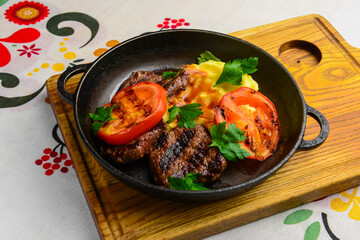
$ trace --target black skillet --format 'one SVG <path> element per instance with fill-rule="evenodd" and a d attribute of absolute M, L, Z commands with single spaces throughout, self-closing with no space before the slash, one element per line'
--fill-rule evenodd
<path fill-rule="evenodd" d="M 243 40 L 224 34 L 200 30 L 170 30 L 144 34 L 130 39 L 110 49 L 92 63 L 73 67 L 64 72 L 58 80 L 58 90 L 61 96 L 74 107 L 74 115 L 77 128 L 82 140 L 89 151 L 98 162 L 113 175 L 129 186 L 142 192 L 157 197 L 177 201 L 195 201 L 204 202 L 220 200 L 243 192 L 257 185 L 270 176 L 284 164 L 297 149 L 310 149 L 319 145 L 326 140 L 329 130 L 329 126 L 325 117 L 315 109 L 307 105 L 297 84 L 290 73 L 273 57 L 263 50 Z M 281 129 L 281 134 L 278 148 L 274 155 L 263 162 L 252 160 L 242 161 L 236 164 L 230 163 L 228 167 L 215 185 L 216 189 L 205 191 L 185 191 L 168 189 L 154 184 L 149 170 L 147 160 L 143 159 L 128 165 L 118 165 L 103 157 L 100 153 L 96 138 L 91 134 L 89 114 L 95 112 L 96 108 L 109 102 L 123 81 L 129 77 L 133 71 L 144 70 L 178 69 L 188 64 L 197 62 L 197 57 L 206 50 L 210 50 L 217 57 L 225 61 L 254 56 L 259 58 L 258 71 L 251 75 L 259 84 L 259 91 L 269 98 L 275 105 L 278 113 Z M 311 116 L 320 124 L 321 132 L 314 140 L 308 141 L 303 139 L 307 115 Z M 65 89 L 65 84 L 73 75 L 85 72 L 79 83 L 75 94 L 68 93 Z"/>

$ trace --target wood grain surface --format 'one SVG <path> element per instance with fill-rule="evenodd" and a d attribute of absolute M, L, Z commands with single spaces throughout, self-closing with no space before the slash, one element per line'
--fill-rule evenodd
<path fill-rule="evenodd" d="M 324 17 L 316 15 L 308 15 L 229 34 L 248 41 L 262 48 L 278 59 L 293 75 L 300 87 L 307 103 L 324 114 L 329 121 L 330 129 L 329 137 L 320 147 L 307 151 L 297 151 L 283 167 L 267 180 L 246 193 L 218 202 L 205 204 L 172 202 L 151 197 L 143 194 L 126 186 L 113 177 L 94 160 L 83 145 L 77 133 L 73 117 L 73 108 L 58 97 L 56 85 L 58 76 L 51 77 L 47 83 L 48 95 L 84 193 L 100 235 L 104 239 L 200 239 L 283 211 L 344 190 L 360 184 L 360 89 L 360 50 L 349 46 Z M 305 139 L 309 140 L 315 138 L 320 130 L 316 121 L 309 117 L 306 128 Z M 70 80 L 69 89 L 74 90 L 81 76 L 77 75 Z"/>

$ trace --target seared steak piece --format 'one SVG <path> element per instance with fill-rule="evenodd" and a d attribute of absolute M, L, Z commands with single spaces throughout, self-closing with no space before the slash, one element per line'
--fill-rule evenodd
<path fill-rule="evenodd" d="M 148 154 L 150 150 L 153 145 L 165 130 L 165 123 L 161 120 L 158 124 L 149 131 L 142 135 L 136 139 L 126 144 L 122 145 L 117 145 L 117 146 L 105 144 L 100 146 L 100 151 L 114 161 L 122 164 L 131 162 L 141 158 Z"/>
<path fill-rule="evenodd" d="M 188 84 L 190 76 L 189 72 L 185 70 L 182 70 L 178 75 L 173 78 L 164 79 L 162 75 L 158 75 L 151 71 L 143 71 L 133 72 L 131 76 L 121 85 L 120 89 L 126 88 L 126 87 L 134 85 L 138 83 L 147 81 L 156 83 L 162 86 L 167 92 L 167 96 L 169 97 L 180 92 L 180 91 L 184 91 L 186 87 Z"/>
<path fill-rule="evenodd" d="M 174 95 L 180 92 L 180 91 L 184 91 L 189 82 L 190 77 L 190 73 L 186 70 L 182 70 L 180 73 L 173 78 L 169 78 L 164 80 L 160 82 L 158 82 L 167 92 L 167 96 L 169 97 Z"/>
<path fill-rule="evenodd" d="M 163 80 L 163 76 L 155 74 L 154 72 L 150 71 L 136 71 L 138 72 L 133 72 L 130 77 L 126 80 L 124 82 L 121 86 L 120 89 L 126 88 L 126 87 L 134 85 L 141 82 L 147 82 L 145 81 L 157 83 Z"/>
<path fill-rule="evenodd" d="M 178 127 L 170 131 L 164 131 L 154 146 L 150 153 L 150 171 L 152 172 L 155 182 L 160 185 L 169 186 L 167 179 L 168 176 L 179 178 L 183 178 L 189 173 L 197 172 L 201 174 L 200 181 L 205 182 L 213 181 L 217 179 L 225 169 L 227 165 L 227 161 L 225 159 L 216 147 L 207 147 L 212 141 L 207 129 L 200 125 L 195 125 L 197 126 L 193 129 L 180 128 Z"/>

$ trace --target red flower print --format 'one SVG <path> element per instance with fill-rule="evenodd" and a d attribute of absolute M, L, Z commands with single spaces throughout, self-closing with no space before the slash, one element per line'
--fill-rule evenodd
<path fill-rule="evenodd" d="M 157 25 L 158 28 L 165 29 L 170 29 L 168 28 L 175 29 L 184 26 L 188 26 L 191 24 L 187 22 L 183 18 L 177 19 L 165 18 L 163 22 L 162 23 Z"/>
<path fill-rule="evenodd" d="M 12 22 L 13 22 L 20 25 L 25 25 L 34 24 L 44 19 L 49 15 L 49 8 L 40 3 L 31 1 L 32 2 L 24 1 L 24 2 L 20 2 L 11 6 L 11 7 L 6 10 L 5 14 L 5 18 Z"/>
<path fill-rule="evenodd" d="M 29 59 L 31 56 L 31 54 L 39 55 L 38 51 L 42 50 L 39 48 L 35 48 L 35 44 L 34 44 L 29 47 L 28 47 L 24 45 L 23 46 L 24 49 L 18 49 L 17 51 L 21 52 L 19 56 L 22 56 L 26 54 Z"/>
<path fill-rule="evenodd" d="M 1 42 L 12 43 L 26 43 L 34 41 L 40 37 L 40 32 L 37 30 L 33 28 L 25 28 L 17 31 L 10 36 L 5 38 L 0 38 L 0 67 L 2 67 L 6 65 L 10 62 L 11 58 L 10 52 L 8 50 Z"/>

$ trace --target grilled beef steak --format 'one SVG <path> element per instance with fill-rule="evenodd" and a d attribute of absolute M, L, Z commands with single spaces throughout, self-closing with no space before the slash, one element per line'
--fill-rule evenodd
<path fill-rule="evenodd" d="M 173 78 L 170 78 L 164 79 L 162 75 L 158 75 L 151 71 L 143 71 L 133 72 L 131 76 L 121 85 L 120 89 L 126 88 L 126 87 L 134 85 L 140 82 L 144 82 L 147 81 L 156 83 L 162 86 L 167 92 L 167 96 L 169 97 L 180 92 L 180 91 L 184 91 L 186 87 L 188 84 L 190 76 L 189 72 L 183 69 L 180 73 Z"/>
<path fill-rule="evenodd" d="M 141 82 L 152 82 L 157 83 L 163 80 L 163 76 L 155 74 L 153 71 L 136 71 L 138 72 L 133 72 L 130 77 L 126 80 L 124 82 L 121 86 L 120 89 L 126 88 L 126 87 L 134 85 Z"/>
<path fill-rule="evenodd" d="M 149 131 L 142 135 L 136 139 L 126 144 L 122 145 L 117 145 L 117 146 L 105 144 L 100 145 L 100 151 L 105 155 L 116 162 L 121 163 L 128 163 L 139 159 L 143 157 L 148 154 L 150 150 L 153 145 L 165 130 L 165 123 L 161 120 L 156 126 Z"/>
<path fill-rule="evenodd" d="M 180 92 L 180 91 L 184 91 L 189 82 L 190 77 L 190 73 L 186 70 L 182 70 L 180 73 L 173 78 L 169 78 L 157 83 L 160 85 L 167 91 L 167 96 L 170 97 Z"/>
<path fill-rule="evenodd" d="M 200 125 L 195 125 L 197 126 L 193 129 L 180 128 L 178 127 L 170 131 L 164 131 L 150 152 L 150 169 L 157 184 L 168 186 L 167 177 L 170 176 L 178 178 L 183 178 L 189 173 L 196 172 L 201 174 L 200 181 L 203 182 L 215 181 L 225 169 L 228 163 L 216 147 L 207 147 L 212 141 L 207 129 Z"/>

